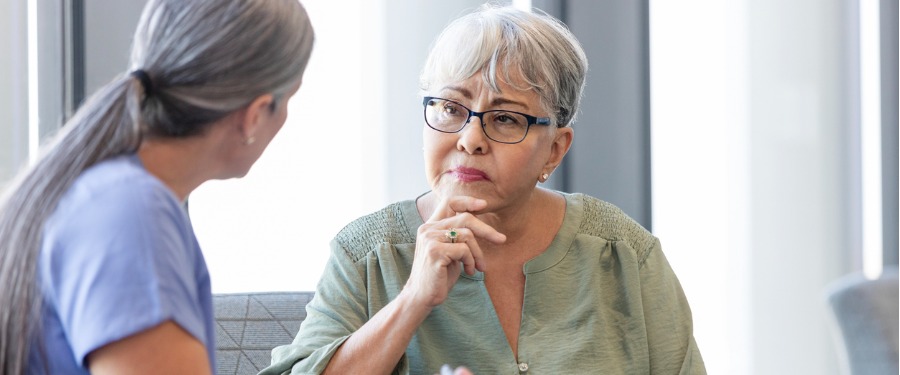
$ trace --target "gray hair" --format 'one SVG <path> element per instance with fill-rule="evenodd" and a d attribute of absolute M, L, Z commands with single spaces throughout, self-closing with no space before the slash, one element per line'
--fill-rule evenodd
<path fill-rule="evenodd" d="M 499 92 L 498 80 L 522 90 L 534 89 L 540 97 L 543 108 L 558 126 L 567 126 L 573 123 L 579 108 L 588 67 L 587 58 L 580 44 L 567 27 L 558 20 L 543 12 L 530 13 L 510 6 L 498 6 L 489 4 L 450 23 L 436 39 L 420 76 L 420 88 L 424 91 L 433 90 L 436 86 L 463 81 L 480 71 L 484 80 L 494 91 Z M 517 75 L 524 80 L 525 87 L 515 86 L 511 77 Z"/>
<path fill-rule="evenodd" d="M 40 338 L 41 295 L 36 270 L 44 223 L 73 181 L 87 168 L 111 157 L 136 151 L 143 137 L 187 137 L 202 134 L 206 126 L 247 105 L 261 95 L 271 93 L 278 99 L 300 80 L 310 57 L 314 36 L 307 13 L 297 0 L 150 0 L 144 9 L 134 36 L 129 71 L 142 70 L 150 79 L 146 88 L 136 76 L 124 73 L 92 95 L 44 149 L 37 162 L 19 173 L 0 198 L 0 345 L 0 373 L 25 373 L 28 366 L 29 350 Z"/>

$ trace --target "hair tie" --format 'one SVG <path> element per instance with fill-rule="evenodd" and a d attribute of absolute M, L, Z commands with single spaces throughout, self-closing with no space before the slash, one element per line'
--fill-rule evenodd
<path fill-rule="evenodd" d="M 150 97 L 153 93 L 153 84 L 151 79 L 147 72 L 142 69 L 138 69 L 131 72 L 131 76 L 138 78 L 142 85 L 145 92 L 145 97 Z"/>

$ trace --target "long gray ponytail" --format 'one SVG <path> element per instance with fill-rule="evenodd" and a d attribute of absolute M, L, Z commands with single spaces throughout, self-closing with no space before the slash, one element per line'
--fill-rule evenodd
<path fill-rule="evenodd" d="M 44 223 L 74 180 L 86 169 L 103 160 L 137 150 L 143 137 L 182 137 L 202 135 L 205 126 L 248 104 L 258 96 L 271 92 L 278 97 L 299 81 L 309 59 L 313 42 L 313 31 L 306 12 L 296 0 L 150 0 L 144 10 L 134 38 L 129 71 L 141 70 L 148 76 L 148 87 L 136 76 L 124 73 L 92 95 L 44 149 L 37 162 L 17 175 L 0 198 L 0 352 L 0 374 L 19 374 L 27 371 L 29 352 L 39 339 L 42 298 L 36 272 Z"/>

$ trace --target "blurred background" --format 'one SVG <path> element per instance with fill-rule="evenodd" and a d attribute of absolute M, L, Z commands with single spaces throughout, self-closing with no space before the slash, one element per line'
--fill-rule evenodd
<path fill-rule="evenodd" d="M 514 6 L 539 8 L 565 21 L 585 47 L 591 66 L 572 151 L 547 186 L 564 191 L 583 192 L 614 203 L 657 235 L 692 305 L 697 339 L 710 374 L 839 374 L 839 352 L 826 301 L 826 288 L 836 279 L 858 271 L 873 279 L 898 263 L 897 0 L 515 0 Z M 417 79 L 430 44 L 447 22 L 482 4 L 478 0 L 304 0 L 318 35 L 313 56 L 284 128 L 246 179 L 208 182 L 190 197 L 190 214 L 208 263 L 215 293 L 313 290 L 328 256 L 330 239 L 349 221 L 398 200 L 412 199 L 427 190 L 421 152 L 422 121 Z M 116 75 L 126 73 L 130 42 L 144 0 L 5 0 L 0 7 L 0 143 L 0 187 L 37 155 L 40 143 L 61 126 L 85 97 Z"/>

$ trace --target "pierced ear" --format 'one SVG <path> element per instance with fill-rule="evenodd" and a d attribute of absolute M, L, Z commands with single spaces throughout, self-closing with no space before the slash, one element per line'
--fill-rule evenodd
<path fill-rule="evenodd" d="M 275 104 L 275 97 L 271 94 L 266 94 L 258 97 L 251 102 L 244 110 L 244 115 L 239 130 L 244 140 L 250 139 L 254 139 L 256 133 L 266 120 L 272 113 L 269 109 Z"/>
<path fill-rule="evenodd" d="M 574 134 L 574 130 L 570 127 L 565 127 L 561 128 L 557 128 L 557 133 L 551 145 L 551 153 L 545 165 L 545 169 L 552 171 L 561 163 L 564 157 L 572 145 Z"/>

